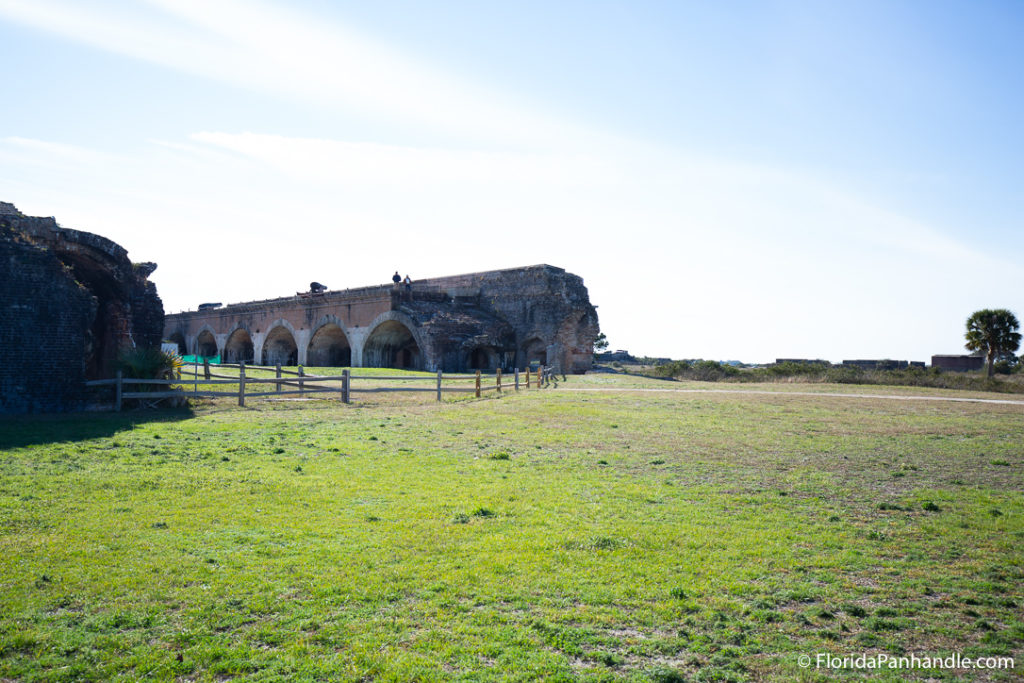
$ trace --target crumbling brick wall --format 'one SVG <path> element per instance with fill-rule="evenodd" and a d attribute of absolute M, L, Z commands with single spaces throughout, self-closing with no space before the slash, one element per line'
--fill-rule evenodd
<path fill-rule="evenodd" d="M 86 396 L 85 380 L 112 376 L 118 351 L 126 346 L 157 347 L 162 339 L 163 308 L 154 285 L 147 280 L 155 264 L 132 265 L 124 248 L 98 235 L 61 228 L 53 218 L 24 217 L 11 204 L 0 202 L 0 413 L 51 412 L 80 409 Z"/>
<path fill-rule="evenodd" d="M 524 367 L 528 360 L 524 348 L 533 339 L 544 340 L 546 361 L 560 372 L 581 373 L 591 368 L 593 360 L 593 345 L 599 332 L 597 309 L 590 303 L 588 292 L 581 277 L 549 264 L 424 280 L 426 285 L 466 297 L 476 296 L 480 306 L 495 312 L 514 329 L 514 365 Z"/>

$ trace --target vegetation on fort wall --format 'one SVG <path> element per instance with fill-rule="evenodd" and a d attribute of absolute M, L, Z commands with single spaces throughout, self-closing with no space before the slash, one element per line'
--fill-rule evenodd
<path fill-rule="evenodd" d="M 914 367 L 898 370 L 868 370 L 856 367 L 834 366 L 823 363 L 803 363 L 785 362 L 764 367 L 744 368 L 707 360 L 693 361 L 670 361 L 641 371 L 641 374 L 656 378 L 713 382 L 742 382 L 753 383 L 776 382 L 795 382 L 926 387 L 975 391 L 1010 393 L 1024 393 L 1024 375 L 1021 371 L 1022 364 L 1003 361 L 1002 369 L 997 363 L 999 374 L 990 378 L 982 372 L 952 372 L 939 369 Z"/>
<path fill-rule="evenodd" d="M 1016 405 L 944 402 L 890 399 L 798 395 L 781 384 L 773 395 L 622 390 L 651 386 L 684 387 L 646 378 L 608 374 L 569 378 L 556 389 L 437 403 L 415 394 L 367 395 L 357 403 L 258 401 L 239 409 L 231 398 L 200 402 L 190 410 L 7 419 L 0 427 L 0 680 L 124 680 L 825 681 L 839 673 L 799 667 L 799 655 L 870 653 L 1016 657 L 1017 671 L 985 671 L 984 680 L 1016 680 L 1024 655 L 1024 453 L 1024 412 Z M 851 680 L 980 680 L 969 671 L 846 671 Z"/>

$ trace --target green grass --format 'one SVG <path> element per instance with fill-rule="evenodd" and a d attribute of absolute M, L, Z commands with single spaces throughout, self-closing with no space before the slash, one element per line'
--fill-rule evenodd
<path fill-rule="evenodd" d="M 229 399 L 203 402 L 190 410 L 0 420 L 0 679 L 309 680 L 821 680 L 862 676 L 799 668 L 799 654 L 869 652 L 1022 656 L 1024 591 L 1024 411 L 1018 406 L 730 393 L 571 392 L 566 389 L 635 386 L 638 379 L 571 378 L 556 389 L 435 403 L 430 395 L 365 395 L 356 403 L 256 401 L 240 410 Z M 877 679 L 1012 680 L 1012 673 L 870 671 Z"/>

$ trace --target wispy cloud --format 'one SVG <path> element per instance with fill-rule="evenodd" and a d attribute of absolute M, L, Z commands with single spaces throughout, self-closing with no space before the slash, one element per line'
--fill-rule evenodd
<path fill-rule="evenodd" d="M 430 67 L 349 28 L 255 0 L 238 1 L 150 0 L 143 6 L 106 3 L 81 3 L 64 0 L 34 0 L 30 3 L 0 0 L 0 15 L 108 51 L 133 57 L 232 85 L 369 115 L 408 128 L 438 132 L 492 144 L 543 144 L 580 136 L 580 128 L 557 121 L 479 84 L 469 83 Z"/>
<path fill-rule="evenodd" d="M 549 186 L 561 187 L 619 183 L 627 180 L 619 170 L 599 156 L 553 150 L 544 153 L 401 146 L 323 139 L 248 133 L 201 132 L 191 135 L 192 140 L 209 148 L 239 153 L 295 178 L 318 184 L 371 185 L 395 188 L 413 186 L 425 187 L 450 186 L 473 192 L 480 186 L 506 187 L 510 185 Z"/>
<path fill-rule="evenodd" d="M 105 152 L 80 146 L 15 136 L 0 138 L 0 156 L 10 161 L 40 165 L 59 166 L 80 166 L 111 161 L 113 157 Z"/>

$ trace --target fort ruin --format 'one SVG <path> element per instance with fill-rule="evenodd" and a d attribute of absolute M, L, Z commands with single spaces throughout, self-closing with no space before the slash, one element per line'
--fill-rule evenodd
<path fill-rule="evenodd" d="M 203 305 L 201 310 L 171 314 L 165 317 L 164 338 L 177 344 L 180 352 L 209 357 L 220 356 L 224 362 L 244 362 L 270 365 L 382 367 L 451 372 L 521 368 L 537 363 L 552 366 L 557 372 L 584 373 L 592 366 L 594 342 L 599 331 L 597 314 L 581 278 L 549 264 L 421 280 L 408 285 L 400 283 L 330 291 L 314 282 L 309 292 L 281 298 L 228 305 Z"/>
<path fill-rule="evenodd" d="M 159 347 L 164 319 L 163 307 L 154 284 L 147 279 L 157 267 L 154 263 L 131 263 L 124 247 L 100 235 L 61 227 L 53 217 L 26 216 L 10 203 L 0 202 L 0 348 L 4 357 L 0 369 L 0 413 L 48 412 L 80 409 L 87 399 L 84 381 L 113 376 L 118 355 L 123 349 Z"/>

